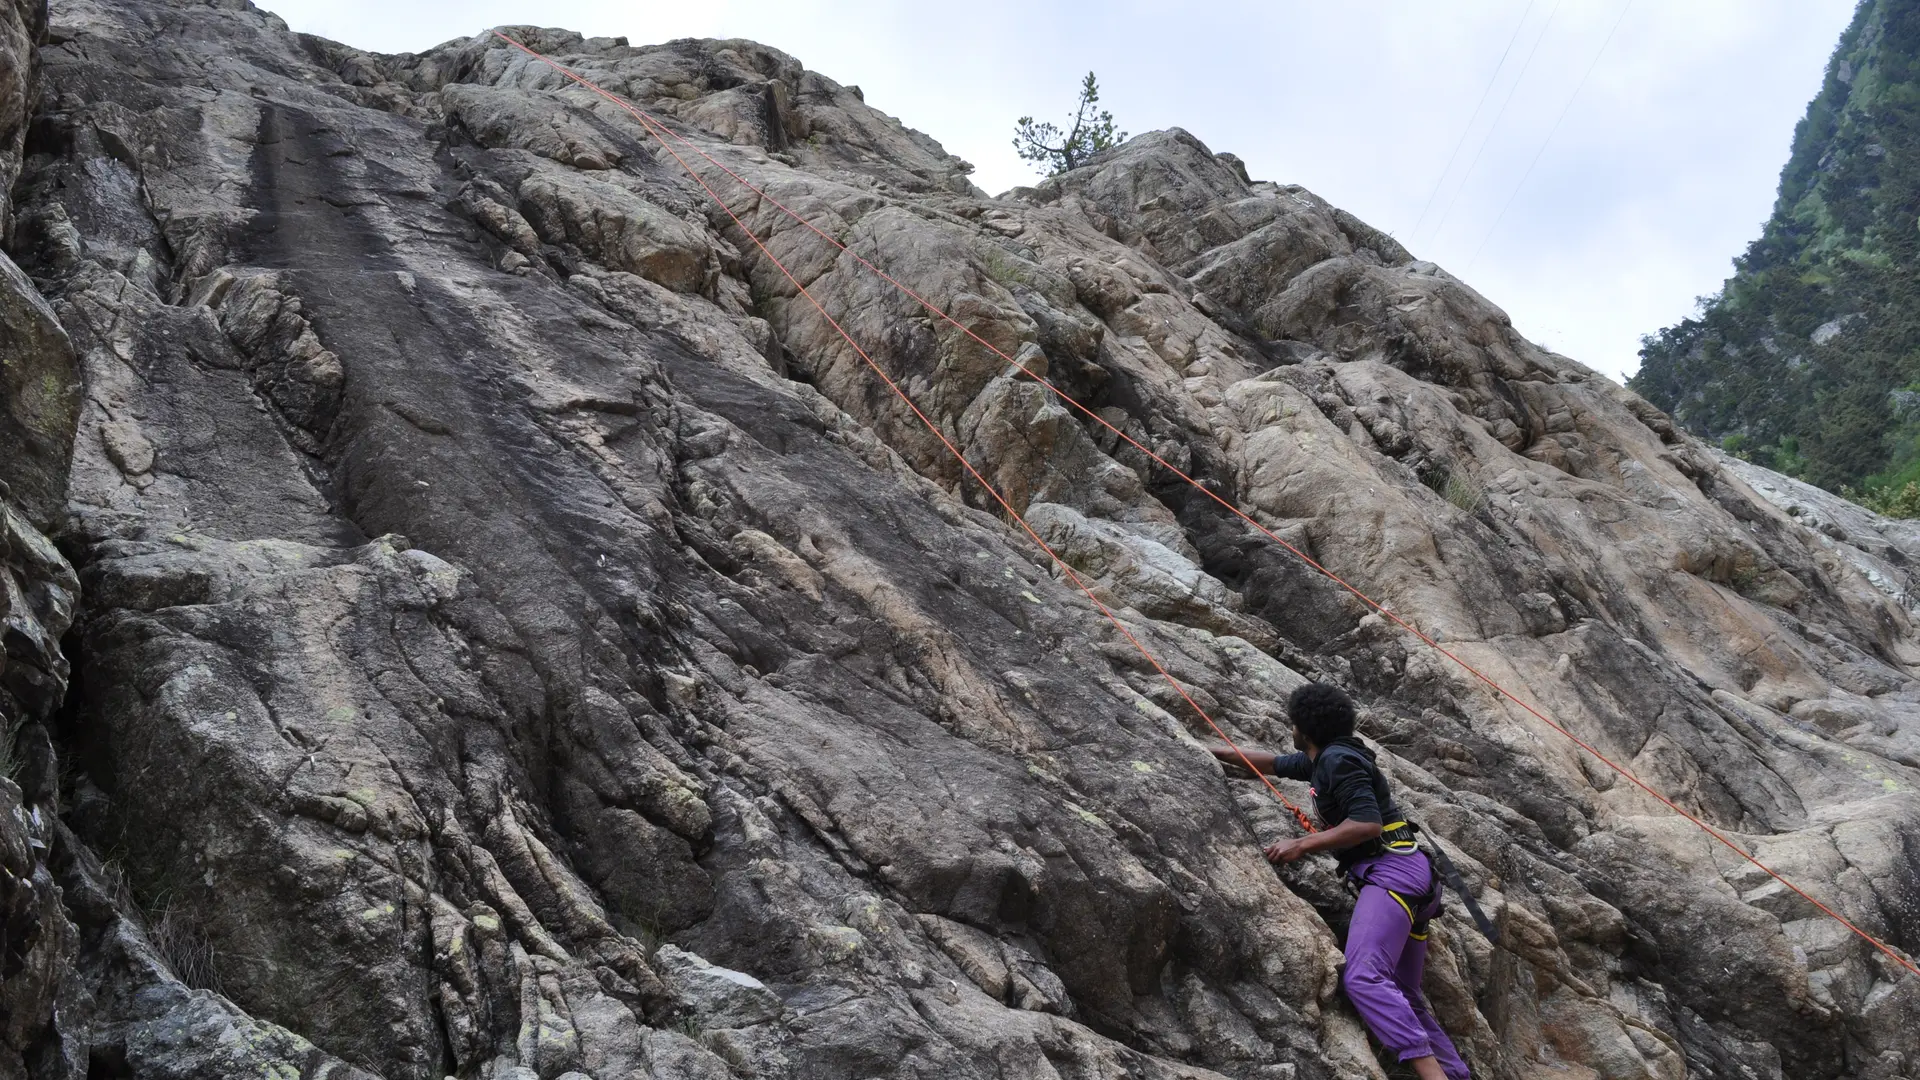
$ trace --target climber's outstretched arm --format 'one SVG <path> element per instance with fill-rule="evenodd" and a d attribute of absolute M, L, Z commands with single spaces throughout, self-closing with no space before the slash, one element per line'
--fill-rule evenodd
<path fill-rule="evenodd" d="M 1208 745 L 1209 752 L 1222 762 L 1243 767 L 1250 763 L 1259 772 L 1288 779 L 1305 780 L 1311 775 L 1312 763 L 1304 753 L 1278 755 L 1265 751 L 1242 747 L 1237 750 L 1222 743 Z"/>

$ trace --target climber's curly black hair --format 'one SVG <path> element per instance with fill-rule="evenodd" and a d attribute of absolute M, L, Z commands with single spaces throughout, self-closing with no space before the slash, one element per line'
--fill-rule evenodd
<path fill-rule="evenodd" d="M 1295 689 L 1288 699 L 1288 715 L 1293 724 L 1304 737 L 1316 747 L 1324 748 L 1340 737 L 1353 735 L 1357 713 L 1352 700 L 1339 688 L 1323 683 L 1308 683 Z"/>

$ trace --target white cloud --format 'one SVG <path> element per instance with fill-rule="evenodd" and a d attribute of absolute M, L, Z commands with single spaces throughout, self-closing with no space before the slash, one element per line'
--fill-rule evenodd
<path fill-rule="evenodd" d="M 1637 339 L 1692 312 L 1695 297 L 1715 291 L 1767 215 L 1793 130 L 1852 11 L 1854 0 L 1636 0 L 1524 187 L 1515 188 L 1627 0 L 1559 0 L 1352 4 L 1228 2 L 1202 6 L 1140 0 L 1101 4 L 982 0 L 968 6 L 802 0 L 709 0 L 699 5 L 550 0 L 534 8 L 504 0 L 267 0 L 293 27 L 380 52 L 415 51 L 498 24 L 537 22 L 647 43 L 682 37 L 750 37 L 791 53 L 976 164 L 975 181 L 991 192 L 1033 179 L 1008 142 L 1014 117 L 1064 113 L 1085 70 L 1099 72 L 1105 104 L 1131 133 L 1176 125 L 1246 160 L 1254 176 L 1303 184 L 1450 268 L 1509 311 L 1519 328 L 1544 343 L 1619 378 L 1637 366 Z M 1505 69 L 1419 235 L 1413 227 L 1523 11 L 1528 16 Z M 1512 80 L 1537 37 L 1537 53 L 1517 87 Z M 1514 96 L 1497 129 L 1487 131 L 1510 86 Z"/>

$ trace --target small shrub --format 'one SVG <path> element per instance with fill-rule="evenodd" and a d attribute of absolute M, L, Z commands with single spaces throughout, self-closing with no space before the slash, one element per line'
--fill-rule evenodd
<path fill-rule="evenodd" d="M 117 847 L 102 852 L 102 883 L 118 911 L 124 914 L 136 912 L 139 908 L 125 863 L 125 850 Z"/>
<path fill-rule="evenodd" d="M 211 942 L 196 920 L 170 904 L 148 917 L 148 936 L 156 951 L 178 978 L 189 987 L 219 992 L 219 982 L 215 966 L 216 955 Z"/>
<path fill-rule="evenodd" d="M 1874 488 L 1858 490 L 1849 487 L 1841 489 L 1842 496 L 1886 517 L 1906 519 L 1920 518 L 1920 481 L 1909 481 L 1900 487 Z"/>
<path fill-rule="evenodd" d="M 1442 495 L 1452 505 L 1469 514 L 1478 513 L 1486 503 L 1486 494 L 1484 488 L 1469 478 L 1456 473 L 1450 475 Z"/>
<path fill-rule="evenodd" d="M 1486 504 L 1487 498 L 1485 489 L 1470 477 L 1444 465 L 1423 474 L 1421 478 L 1424 485 L 1456 508 L 1470 515 L 1478 513 Z"/>

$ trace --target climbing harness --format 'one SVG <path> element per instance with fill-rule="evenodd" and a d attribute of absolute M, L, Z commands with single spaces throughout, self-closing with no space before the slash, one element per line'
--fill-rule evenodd
<path fill-rule="evenodd" d="M 1426 854 L 1432 873 L 1432 880 L 1428 891 L 1410 898 L 1392 890 L 1387 890 L 1408 915 L 1413 925 L 1412 938 L 1425 941 L 1428 919 L 1416 915 L 1441 897 L 1443 884 L 1458 895 L 1480 932 L 1490 941 L 1498 941 L 1496 928 L 1474 897 L 1454 863 L 1445 853 L 1437 837 L 1407 819 L 1385 825 L 1381 837 L 1368 843 L 1378 845 L 1379 853 L 1395 855 Z M 1418 843 L 1424 836 L 1426 845 Z M 1433 914 L 1440 914 L 1437 907 Z"/>
<path fill-rule="evenodd" d="M 1341 854 L 1357 863 L 1384 856 L 1409 856 L 1420 852 L 1415 837 L 1418 830 L 1405 819 L 1385 825 L 1380 836 L 1349 848 Z M 1438 908 L 1425 918 L 1419 915 L 1440 898 L 1441 882 L 1437 865 L 1429 858 L 1430 880 L 1426 890 L 1417 894 L 1410 894 L 1381 885 L 1374 885 L 1385 891 L 1407 915 L 1411 925 L 1411 936 L 1418 940 L 1426 940 L 1428 920 L 1440 913 Z M 1349 873 L 1343 875 L 1349 891 L 1357 895 L 1364 886 L 1373 883 Z"/>
<path fill-rule="evenodd" d="M 1292 814 L 1305 832 L 1316 831 L 1305 813 L 1254 767 L 1240 748 L 1074 570 L 1039 535 L 930 418 L 826 310 L 822 304 L 673 145 L 675 141 L 925 308 L 930 314 L 954 328 L 1177 477 L 1485 685 L 1490 690 L 1567 739 L 1633 785 L 1826 914 L 1910 973 L 1920 976 L 1920 966 L 1753 856 L 1720 830 L 1690 812 L 1554 720 L 1266 527 L 1253 517 L 1140 442 L 892 276 L 646 112 L 497 29 L 493 35 L 631 115 L 716 203 L 740 230 L 987 493 L 1116 628 Z"/>
<path fill-rule="evenodd" d="M 1437 838 L 1403 815 L 1385 824 L 1379 835 L 1338 852 L 1338 869 L 1356 892 L 1376 859 L 1426 853 L 1430 872 L 1428 888 L 1416 895 L 1405 894 L 1371 881 L 1387 891 L 1407 914 L 1417 939 L 1425 940 L 1427 919 L 1438 915 L 1443 886 L 1453 888 L 1481 931 L 1490 941 L 1498 941 L 1495 927 L 1477 903 L 1455 865 L 1441 849 Z M 1326 768 L 1330 777 L 1340 769 L 1339 761 L 1355 762 L 1366 772 L 1366 780 L 1383 810 L 1400 813 L 1391 800 L 1390 790 L 1371 753 L 1358 749 L 1344 737 L 1319 750 L 1315 769 Z M 1323 821 L 1332 821 L 1328 809 L 1345 810 L 1327 805 L 1316 783 L 1310 790 Z M 1422 917 L 1419 913 L 1432 906 L 1432 914 Z"/>

